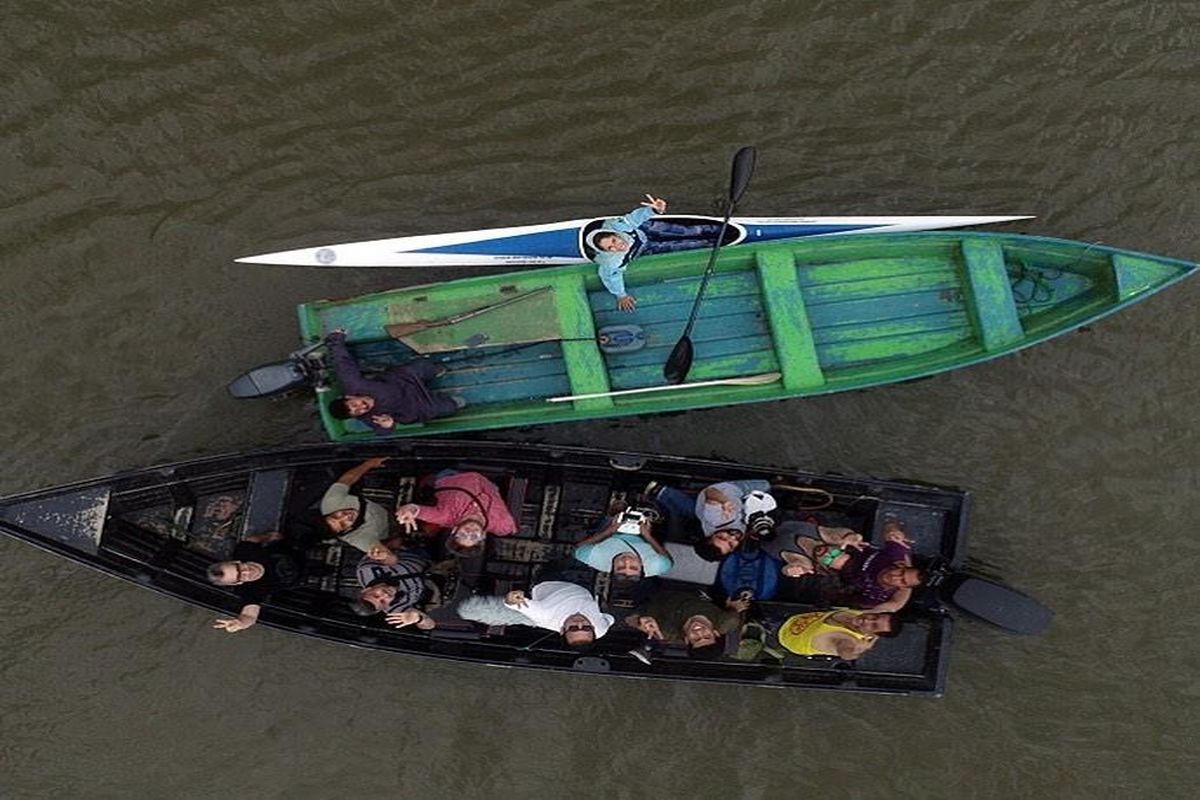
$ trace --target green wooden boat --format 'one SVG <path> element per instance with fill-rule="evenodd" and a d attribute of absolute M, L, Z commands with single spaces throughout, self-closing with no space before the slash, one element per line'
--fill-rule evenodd
<path fill-rule="evenodd" d="M 971 232 L 936 232 L 790 241 L 721 251 L 694 329 L 695 359 L 686 384 L 666 387 L 662 366 L 683 330 L 709 254 L 688 252 L 639 259 L 627 272 L 627 285 L 638 301 L 635 313 L 621 313 L 588 264 L 463 279 L 299 306 L 303 340 L 315 344 L 334 328 L 346 328 L 351 347 L 363 367 L 396 365 L 423 353 L 448 367 L 432 388 L 465 397 L 469 405 L 457 415 L 395 429 L 393 436 L 434 434 L 711 407 L 854 390 L 927 376 L 1001 356 L 1091 323 L 1191 274 L 1197 264 L 1085 243 L 1042 237 Z M 328 414 L 328 401 L 338 395 L 335 378 L 333 390 L 316 392 L 324 426 L 336 442 L 379 437 L 356 420 L 341 421 Z"/>

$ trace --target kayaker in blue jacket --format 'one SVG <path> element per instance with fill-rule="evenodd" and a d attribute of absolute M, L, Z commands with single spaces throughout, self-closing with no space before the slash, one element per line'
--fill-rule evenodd
<path fill-rule="evenodd" d="M 608 291 L 617 298 L 618 308 L 631 313 L 636 307 L 636 299 L 627 292 L 624 282 L 624 271 L 635 257 L 712 246 L 715 242 L 720 226 L 715 224 L 685 225 L 653 219 L 656 214 L 664 213 L 667 206 L 666 200 L 647 194 L 641 205 L 624 216 L 606 219 L 601 228 L 589 234 L 587 243 L 595 252 L 591 259 L 598 265 L 599 277 Z"/>

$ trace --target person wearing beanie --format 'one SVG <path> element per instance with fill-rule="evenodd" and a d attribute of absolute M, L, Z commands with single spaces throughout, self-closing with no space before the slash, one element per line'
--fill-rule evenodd
<path fill-rule="evenodd" d="M 342 541 L 364 552 L 369 552 L 374 544 L 379 544 L 388 537 L 390 526 L 390 516 L 383 506 L 351 493 L 351 488 L 366 474 L 384 463 L 386 458 L 370 458 L 344 473 L 326 491 L 320 502 L 320 512 L 327 528 Z"/>

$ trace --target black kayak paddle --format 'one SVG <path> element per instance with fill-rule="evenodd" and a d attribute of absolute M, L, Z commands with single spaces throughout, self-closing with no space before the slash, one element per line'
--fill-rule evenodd
<path fill-rule="evenodd" d="M 671 384 L 683 383 L 693 363 L 694 348 L 690 336 L 706 286 L 714 270 L 718 253 L 734 209 L 747 187 L 753 173 L 756 155 L 755 147 L 747 146 L 738 150 L 733 159 L 729 192 L 725 213 L 717 240 L 714 245 L 686 326 L 681 337 L 673 348 L 663 369 L 664 378 Z"/>

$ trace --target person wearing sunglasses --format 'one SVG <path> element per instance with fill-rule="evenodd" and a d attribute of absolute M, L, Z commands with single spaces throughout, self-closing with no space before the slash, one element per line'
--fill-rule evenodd
<path fill-rule="evenodd" d="M 300 583 L 305 573 L 303 554 L 277 531 L 247 536 L 233 548 L 230 560 L 214 563 L 208 567 L 206 577 L 213 585 L 231 588 L 243 604 L 237 616 L 217 618 L 212 627 L 231 633 L 242 631 L 256 624 L 263 605 L 275 591 L 289 588 Z"/>
<path fill-rule="evenodd" d="M 566 644 L 574 648 L 585 648 L 606 634 L 615 620 L 611 615 L 601 612 L 597 601 L 591 592 L 581 586 L 566 581 L 550 580 L 538 583 L 527 593 L 521 590 L 510 591 L 504 596 L 472 596 L 463 600 L 455 610 L 462 619 L 490 625 L 527 625 L 561 633 Z"/>

